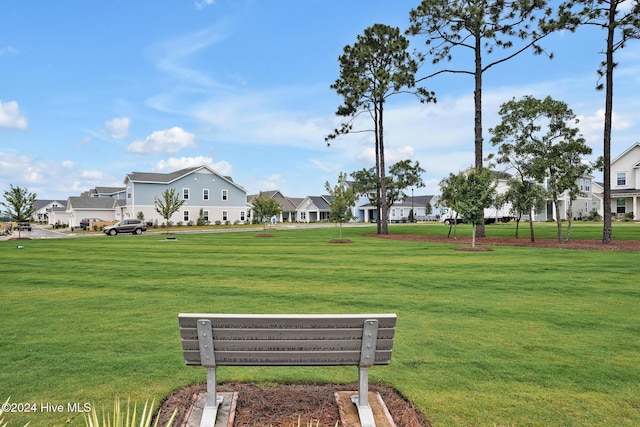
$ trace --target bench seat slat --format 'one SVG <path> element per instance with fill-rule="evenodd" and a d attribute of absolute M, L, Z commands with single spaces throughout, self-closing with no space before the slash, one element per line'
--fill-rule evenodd
<path fill-rule="evenodd" d="M 338 351 L 361 351 L 361 340 L 255 340 L 214 340 L 214 346 L 215 352 L 228 351 L 329 351 L 333 350 Z M 393 345 L 393 339 L 378 339 L 376 348 L 382 350 L 391 350 Z M 199 342 L 196 340 L 183 340 L 182 344 L 184 350 L 199 350 Z"/>
<path fill-rule="evenodd" d="M 327 351 L 320 353 L 316 351 L 305 352 L 303 351 L 271 352 L 265 351 L 253 352 L 215 351 L 216 364 L 219 366 L 331 366 L 348 365 L 352 366 L 359 363 L 361 355 L 360 351 Z M 375 354 L 375 365 L 385 365 L 390 363 L 391 355 L 391 350 L 377 350 Z M 199 351 L 184 350 L 185 363 L 188 365 L 200 365 L 200 355 Z"/>
<path fill-rule="evenodd" d="M 362 337 L 362 327 L 358 328 L 306 329 L 249 329 L 221 328 L 213 327 L 212 329 L 214 340 L 218 341 L 231 340 L 262 340 L 266 339 L 279 340 L 302 340 L 309 339 L 316 340 L 320 339 L 337 340 L 360 340 Z M 181 328 L 181 335 L 184 340 L 197 340 L 197 328 Z M 396 330 L 392 328 L 378 328 L 378 339 L 392 339 Z"/>
<path fill-rule="evenodd" d="M 373 314 L 365 316 L 359 315 L 324 315 L 320 314 L 316 315 L 240 315 L 192 314 L 179 314 L 179 323 L 181 327 L 196 328 L 197 319 L 206 319 L 210 321 L 213 328 L 250 329 L 307 329 L 362 328 L 363 323 L 366 319 L 373 318 L 378 319 L 378 328 L 395 328 L 396 322 L 396 316 L 387 314 Z"/>

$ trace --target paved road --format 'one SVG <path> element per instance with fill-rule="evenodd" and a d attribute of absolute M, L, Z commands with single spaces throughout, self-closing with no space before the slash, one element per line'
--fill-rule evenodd
<path fill-rule="evenodd" d="M 32 224 L 32 231 L 20 231 L 20 237 L 34 239 L 62 238 L 85 237 L 104 237 L 105 235 L 101 233 L 97 234 L 91 233 L 78 233 L 62 232 L 55 230 L 38 226 Z M 188 226 L 182 229 L 173 230 L 172 233 L 177 234 L 204 233 L 239 232 L 247 232 L 251 231 L 260 232 L 262 228 L 251 227 L 241 228 L 226 228 L 216 229 L 214 228 L 190 230 Z M 294 223 L 280 223 L 274 228 L 282 230 L 297 228 L 308 228 L 337 227 L 337 225 L 332 223 L 316 223 L 312 224 Z M 364 227 L 372 225 L 365 223 L 345 223 L 342 227 Z M 18 231 L 14 230 L 12 235 L 8 236 L 0 236 L 0 241 L 14 238 L 18 238 Z M 147 231 L 146 234 L 161 234 L 166 231 L 153 231 Z"/>
<path fill-rule="evenodd" d="M 32 224 L 32 231 L 20 231 L 14 230 L 10 236 L 0 236 L 0 240 L 16 239 L 19 237 L 23 238 L 38 239 L 55 238 L 66 237 L 69 235 L 50 229 L 46 229 Z"/>

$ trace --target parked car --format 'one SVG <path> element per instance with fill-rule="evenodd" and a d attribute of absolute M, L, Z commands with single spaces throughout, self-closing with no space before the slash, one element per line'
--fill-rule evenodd
<path fill-rule="evenodd" d="M 129 219 L 123 220 L 115 224 L 104 227 L 102 231 L 106 234 L 113 236 L 119 233 L 126 233 L 141 234 L 147 230 L 147 226 L 142 220 L 136 219 Z"/>
<path fill-rule="evenodd" d="M 85 230 L 89 229 L 91 222 L 101 222 L 104 220 L 97 218 L 83 218 L 80 222 L 80 224 L 79 224 L 82 229 Z"/>
<path fill-rule="evenodd" d="M 23 222 L 19 222 L 17 227 L 19 231 L 31 231 L 32 229 L 32 227 L 29 221 L 21 221 Z"/>

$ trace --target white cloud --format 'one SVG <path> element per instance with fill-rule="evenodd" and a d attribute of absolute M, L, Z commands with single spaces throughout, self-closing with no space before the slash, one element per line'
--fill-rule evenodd
<path fill-rule="evenodd" d="M 410 146 L 402 146 L 398 147 L 385 147 L 385 153 L 384 160 L 387 167 L 401 160 L 412 159 L 414 154 L 414 148 Z M 376 160 L 375 153 L 375 147 L 371 146 L 364 149 L 357 157 L 360 160 L 362 160 L 374 165 Z"/>
<path fill-rule="evenodd" d="M 129 127 L 131 124 L 131 119 L 127 117 L 122 117 L 120 118 L 115 118 L 105 123 L 106 130 L 113 139 L 123 139 L 129 137 Z"/>
<path fill-rule="evenodd" d="M 279 174 L 273 174 L 268 176 L 261 179 L 256 180 L 256 182 L 252 184 L 252 188 L 256 188 L 258 192 L 261 191 L 269 191 L 276 190 L 284 191 L 281 189 L 286 188 L 286 180 Z"/>
<path fill-rule="evenodd" d="M 207 6 L 211 5 L 215 3 L 215 0 L 197 0 L 195 3 L 196 8 L 198 9 L 202 9 Z"/>
<path fill-rule="evenodd" d="M 135 141 L 128 146 L 127 151 L 134 153 L 169 154 L 175 153 L 185 148 L 194 146 L 195 135 L 179 127 L 174 127 L 170 129 L 155 131 L 148 136 L 143 140 L 139 140 Z"/>
<path fill-rule="evenodd" d="M 18 103 L 14 101 L 4 102 L 0 101 L 0 128 L 11 128 L 16 129 L 23 130 L 27 128 L 27 120 L 21 112 Z"/>
<path fill-rule="evenodd" d="M 602 141 L 604 125 L 604 109 L 598 109 L 595 113 L 589 116 L 576 116 L 579 120 L 578 127 L 588 141 Z M 622 115 L 612 112 L 612 129 L 615 131 L 620 131 L 628 129 L 633 126 L 633 122 Z"/>
<path fill-rule="evenodd" d="M 7 47 L 0 48 L 0 56 L 2 56 L 6 53 L 14 54 L 18 54 L 18 49 L 15 48 L 11 46 L 7 46 Z"/>
<path fill-rule="evenodd" d="M 85 170 L 80 172 L 80 177 L 85 180 L 94 181 L 100 181 L 105 179 L 104 173 L 100 171 L 97 171 Z"/>
<path fill-rule="evenodd" d="M 200 156 L 195 157 L 191 157 L 171 158 L 157 162 L 153 170 L 155 172 L 170 172 L 190 167 L 206 165 L 222 175 L 231 175 L 232 165 L 225 161 L 213 162 L 212 157 Z"/>

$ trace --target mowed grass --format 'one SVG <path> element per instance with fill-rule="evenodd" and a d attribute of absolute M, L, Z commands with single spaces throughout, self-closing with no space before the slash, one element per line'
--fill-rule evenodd
<path fill-rule="evenodd" d="M 344 228 L 352 244 L 328 244 L 339 233 L 336 228 L 273 231 L 274 238 L 257 238 L 255 232 L 178 235 L 174 242 L 154 235 L 0 242 L 0 401 L 36 402 L 38 413 L 6 414 L 9 425 L 55 426 L 84 425 L 82 414 L 67 410 L 67 403 L 88 402 L 99 409 L 112 406 L 114 398 L 158 401 L 180 386 L 206 381 L 205 368 L 184 366 L 177 322 L 178 312 L 269 313 L 398 313 L 397 335 L 391 365 L 371 368 L 370 381 L 388 383 L 416 403 L 434 426 L 640 426 L 640 253 L 497 247 L 491 252 L 454 252 L 456 245 L 384 240 L 361 236 L 372 228 Z M 305 368 L 301 367 L 220 367 L 218 381 L 285 382 L 357 382 L 356 367 Z M 390 226 L 391 233 L 442 233 L 445 225 L 408 226 Z M 573 229 L 572 238 L 599 238 L 601 227 L 587 225 Z M 634 239 L 640 228 L 615 226 L 614 235 Z M 64 405 L 63 413 L 45 412 L 40 404 Z M 488 235 L 511 232 L 508 225 L 487 229 Z M 556 228 L 544 225 L 538 232 L 553 237 Z M 458 232 L 469 234 L 464 225 Z"/>

